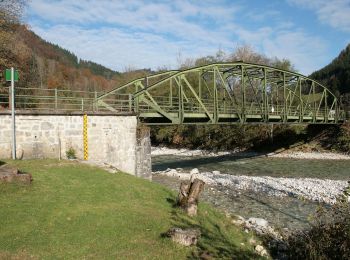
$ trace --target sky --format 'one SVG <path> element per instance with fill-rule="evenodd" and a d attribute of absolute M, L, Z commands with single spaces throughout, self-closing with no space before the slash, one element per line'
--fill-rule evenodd
<path fill-rule="evenodd" d="M 298 72 L 307 75 L 331 62 L 350 42 L 350 0 L 206 0 L 163 0 L 142 1 L 132 0 L 30 0 L 25 19 L 32 31 L 46 40 L 56 44 L 76 54 L 79 58 L 96 62 L 114 70 L 123 71 L 129 68 L 144 68 L 157 69 L 165 67 L 171 69 L 177 68 L 180 62 L 188 58 L 197 58 L 215 54 L 219 49 L 230 54 L 239 46 L 250 45 L 255 51 L 270 57 L 285 58 L 290 60 Z"/>

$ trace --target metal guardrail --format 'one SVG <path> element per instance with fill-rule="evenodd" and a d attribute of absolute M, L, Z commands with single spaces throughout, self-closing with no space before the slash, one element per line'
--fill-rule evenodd
<path fill-rule="evenodd" d="M 15 90 L 15 108 L 19 110 L 44 111 L 66 112 L 81 111 L 111 111 L 103 106 L 98 106 L 97 101 L 97 96 L 104 94 L 104 92 L 92 91 L 76 91 L 59 89 L 39 88 L 17 88 Z M 120 111 L 129 112 L 131 109 L 130 99 L 128 94 L 120 95 L 120 99 L 105 99 L 104 102 L 109 103 L 114 107 L 118 107 Z M 0 88 L 0 108 L 6 109 L 10 107 L 10 87 Z"/>

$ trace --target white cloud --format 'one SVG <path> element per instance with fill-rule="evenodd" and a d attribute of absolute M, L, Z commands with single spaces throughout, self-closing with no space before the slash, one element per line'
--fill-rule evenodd
<path fill-rule="evenodd" d="M 175 1 L 147 2 L 134 0 L 122 1 L 96 0 L 77 1 L 65 0 L 58 1 L 42 0 L 32 0 L 29 9 L 31 16 L 30 24 L 35 32 L 44 38 L 61 46 L 75 53 L 81 58 L 90 60 L 100 63 L 113 69 L 120 70 L 128 66 L 140 68 L 156 68 L 164 65 L 172 68 L 176 68 L 176 58 L 179 52 L 185 57 L 196 57 L 214 54 L 220 48 L 224 50 L 231 50 L 236 44 L 248 44 L 267 55 L 290 59 L 299 71 L 306 74 L 320 67 L 319 62 L 324 63 L 326 46 L 321 39 L 296 28 L 294 24 L 289 21 L 282 21 L 278 19 L 279 11 L 267 10 L 260 13 L 258 20 L 273 16 L 278 20 L 275 27 L 271 25 L 249 30 L 242 22 L 241 14 L 248 10 L 246 6 L 234 4 L 230 1 Z"/>
<path fill-rule="evenodd" d="M 322 23 L 327 24 L 337 29 L 345 31 L 350 33 L 350 0 L 288 0 L 288 2 L 294 5 L 306 8 L 316 13 L 318 18 Z"/>
<path fill-rule="evenodd" d="M 299 72 L 307 75 L 326 64 L 328 60 L 324 53 L 327 53 L 327 43 L 319 37 L 307 33 L 302 30 L 283 25 L 279 27 L 262 27 L 256 30 L 248 30 L 237 26 L 234 30 L 242 43 L 252 46 L 262 53 L 269 57 L 276 57 L 280 59 L 284 58 L 289 59 Z"/>
<path fill-rule="evenodd" d="M 305 33 L 301 31 L 281 31 L 274 37 L 269 38 L 264 40 L 263 45 L 262 43 L 265 53 L 269 53 L 273 56 L 280 57 L 285 57 L 292 61 L 292 62 L 299 71 L 306 75 L 311 74 L 315 70 L 321 68 L 320 64 L 324 64 L 328 61 L 325 58 L 324 54 L 327 48 L 326 44 L 320 39 L 316 37 L 310 36 Z"/>
<path fill-rule="evenodd" d="M 125 64 L 140 67 L 148 67 L 155 68 L 162 65 L 174 65 L 176 55 L 180 50 L 182 55 L 195 57 L 201 55 L 210 55 L 220 47 L 227 48 L 231 43 L 226 31 L 220 30 L 220 26 L 209 31 L 205 25 L 193 20 L 214 20 L 219 23 L 225 23 L 231 20 L 238 7 L 234 6 L 219 6 L 209 3 L 194 4 L 187 1 L 173 1 L 158 3 L 147 3 L 140 1 L 108 1 L 104 0 L 76 1 L 63 0 L 59 1 L 33 0 L 30 6 L 30 12 L 38 18 L 32 24 L 33 30 L 45 38 L 77 53 L 80 57 L 93 60 L 120 70 Z M 96 49 L 104 49 L 108 57 L 103 58 L 94 54 Z M 55 25 L 46 28 L 39 19 Z M 83 40 L 78 43 L 77 39 Z"/>
<path fill-rule="evenodd" d="M 189 42 L 183 41 L 175 43 L 161 36 L 153 34 L 141 32 L 129 33 L 116 29 L 110 28 L 86 29 L 79 27 L 62 25 L 52 27 L 48 30 L 35 26 L 31 28 L 44 38 L 56 43 L 63 47 L 68 49 L 75 53 L 81 58 L 95 61 L 106 66 L 120 71 L 129 66 L 140 68 L 156 68 L 160 66 L 165 65 L 171 68 L 175 68 L 177 64 L 175 64 L 177 54 L 180 50 L 185 57 L 192 56 L 206 55 L 216 51 L 217 47 L 207 45 L 200 45 Z M 195 49 L 195 53 L 191 52 Z"/>

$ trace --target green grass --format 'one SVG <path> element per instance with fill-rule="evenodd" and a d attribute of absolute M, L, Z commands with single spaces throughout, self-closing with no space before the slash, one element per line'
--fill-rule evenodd
<path fill-rule="evenodd" d="M 177 259 L 196 258 L 203 251 L 209 251 L 215 258 L 257 259 L 253 249 L 247 241 L 252 235 L 244 233 L 239 229 L 230 223 L 230 219 L 206 205 L 200 204 L 198 217 L 192 219 L 184 215 L 182 211 L 174 208 L 175 194 L 160 185 L 131 176 L 123 173 L 111 174 L 101 169 L 69 161 L 43 160 L 29 160 L 25 161 L 7 162 L 33 174 L 33 183 L 29 186 L 17 184 L 0 184 L 0 259 L 24 259 L 29 258 L 42 259 Z M 175 244 L 161 235 L 173 226 L 190 227 L 200 227 L 202 234 L 198 246 L 187 248 Z"/>
<path fill-rule="evenodd" d="M 321 100 L 323 93 L 314 93 L 316 94 L 311 93 L 311 94 L 302 95 L 301 98 L 306 102 L 308 101 L 310 103 L 317 102 Z"/>

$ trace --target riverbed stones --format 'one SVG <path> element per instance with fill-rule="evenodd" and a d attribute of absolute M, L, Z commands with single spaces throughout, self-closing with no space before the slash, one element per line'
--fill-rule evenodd
<path fill-rule="evenodd" d="M 255 250 L 259 255 L 264 257 L 267 256 L 268 256 L 268 252 L 267 251 L 263 246 L 259 245 L 258 244 L 255 248 Z"/>
<path fill-rule="evenodd" d="M 237 215 L 231 222 L 231 223 L 235 225 L 240 226 L 244 225 L 246 220 L 242 217 Z"/>
<path fill-rule="evenodd" d="M 175 169 L 167 169 L 166 172 L 167 174 L 172 175 L 177 174 L 177 170 Z"/>
<path fill-rule="evenodd" d="M 249 244 L 253 246 L 256 246 L 257 244 L 257 240 L 254 238 L 250 238 L 248 241 Z"/>
<path fill-rule="evenodd" d="M 199 172 L 198 168 L 193 168 L 190 172 L 191 176 L 193 174 L 199 174 Z"/>
<path fill-rule="evenodd" d="M 252 226 L 263 228 L 267 228 L 268 226 L 268 221 L 264 219 L 260 218 L 256 218 L 252 217 L 250 218 L 246 221 L 246 225 L 247 227 Z"/>
<path fill-rule="evenodd" d="M 258 156 L 265 157 L 281 158 L 304 159 L 315 159 L 320 160 L 324 159 L 329 160 L 350 160 L 350 155 L 338 153 L 330 152 L 317 152 L 313 151 L 305 152 L 299 151 L 287 150 L 280 152 L 275 152 L 266 154 L 248 151 L 244 151 L 237 149 L 231 151 L 227 151 L 213 152 L 206 150 L 202 150 L 176 149 L 172 149 L 164 147 L 152 147 L 152 156 L 166 155 L 187 156 L 206 156 L 215 157 L 229 155 L 236 155 L 240 157 L 249 157 L 253 156 L 258 157 Z M 243 161 L 236 163 L 242 164 L 247 163 Z"/>
<path fill-rule="evenodd" d="M 267 196 L 284 197 L 288 196 L 290 197 L 306 199 L 313 201 L 331 204 L 335 203 L 338 196 L 343 193 L 343 191 L 348 185 L 346 181 L 338 180 L 321 179 L 311 178 L 290 178 L 280 177 L 235 175 L 209 172 L 202 172 L 198 174 L 179 173 L 174 169 L 171 170 L 155 172 L 153 173 L 171 177 L 176 177 L 182 180 L 190 180 L 193 176 L 202 180 L 209 185 L 228 187 L 238 191 L 240 190 L 266 194 Z"/>

